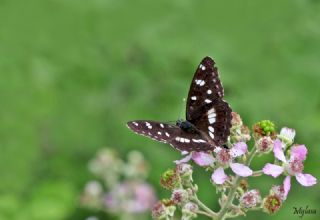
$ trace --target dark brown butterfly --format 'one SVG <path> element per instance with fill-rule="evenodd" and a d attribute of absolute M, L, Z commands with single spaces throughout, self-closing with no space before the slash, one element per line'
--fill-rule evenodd
<path fill-rule="evenodd" d="M 223 100 L 224 92 L 218 73 L 217 67 L 215 67 L 215 62 L 209 57 L 205 57 L 201 62 L 196 71 L 191 84 L 188 96 L 186 110 L 186 120 L 178 120 L 175 125 L 171 124 L 147 120 L 137 120 L 128 122 L 127 126 L 136 133 L 142 135 L 147 136 L 155 140 L 168 144 L 181 151 L 205 151 L 212 150 L 218 146 L 222 146 L 227 140 L 230 133 L 232 115 L 231 114 L 232 111 L 228 103 Z"/>

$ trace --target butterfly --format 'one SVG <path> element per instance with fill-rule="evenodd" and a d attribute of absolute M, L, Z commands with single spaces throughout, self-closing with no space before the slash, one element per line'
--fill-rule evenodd
<path fill-rule="evenodd" d="M 222 99 L 224 96 L 224 90 L 219 77 L 218 70 L 213 59 L 209 57 L 205 57 L 201 62 L 196 71 L 192 80 L 188 95 L 186 109 L 186 120 L 177 120 L 176 124 L 172 124 L 148 120 L 137 120 L 128 122 L 127 125 L 131 130 L 140 135 L 146 136 L 158 141 L 169 144 L 178 150 L 190 152 L 193 151 L 213 151 L 217 146 L 221 146 L 226 143 L 230 134 L 231 122 L 232 117 L 231 114 L 232 111 L 228 103 Z"/>

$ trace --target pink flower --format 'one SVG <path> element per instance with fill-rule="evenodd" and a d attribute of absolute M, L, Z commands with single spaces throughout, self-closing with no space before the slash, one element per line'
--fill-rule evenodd
<path fill-rule="evenodd" d="M 245 208 L 251 208 L 257 206 L 260 202 L 261 204 L 261 198 L 259 190 L 254 189 L 249 191 L 248 191 L 243 194 L 240 198 L 240 205 Z"/>
<path fill-rule="evenodd" d="M 207 153 L 203 152 L 191 152 L 185 157 L 180 160 L 174 162 L 177 164 L 186 163 L 192 159 L 196 164 L 200 166 L 205 167 L 212 165 L 214 162 L 215 161 L 212 155 L 212 154 Z"/>
<path fill-rule="evenodd" d="M 252 175 L 252 171 L 249 167 L 242 164 L 233 162 L 234 159 L 245 154 L 247 151 L 247 147 L 246 143 L 242 142 L 238 142 L 229 150 L 222 148 L 218 148 L 215 150 L 217 162 L 222 166 L 220 167 L 214 171 L 211 177 L 212 181 L 216 184 L 223 184 L 228 178 L 228 177 L 225 173 L 223 168 L 221 167 L 227 167 L 229 166 L 234 173 L 240 176 L 245 177 L 250 176 Z"/>
<path fill-rule="evenodd" d="M 304 167 L 303 162 L 306 158 L 307 152 L 307 148 L 303 145 L 296 145 L 291 148 L 291 153 L 289 161 L 286 158 L 283 151 L 283 143 L 277 139 L 274 143 L 274 150 L 273 148 L 274 156 L 279 160 L 283 162 L 283 166 L 268 163 L 264 166 L 263 171 L 266 175 L 270 175 L 276 178 L 285 171 L 288 175 L 284 181 L 284 193 L 286 197 L 291 187 L 291 176 L 295 176 L 296 180 L 302 185 L 308 187 L 313 185 L 317 182 L 316 178 L 309 174 L 303 174 L 302 172 Z"/>
<path fill-rule="evenodd" d="M 293 143 L 294 139 L 296 133 L 295 130 L 290 128 L 285 127 L 281 129 L 279 136 L 279 138 L 288 143 L 291 144 Z"/>
<path fill-rule="evenodd" d="M 217 184 L 223 184 L 228 178 L 228 176 L 224 173 L 224 169 L 221 167 L 220 167 L 214 171 L 211 177 L 212 180 Z"/>

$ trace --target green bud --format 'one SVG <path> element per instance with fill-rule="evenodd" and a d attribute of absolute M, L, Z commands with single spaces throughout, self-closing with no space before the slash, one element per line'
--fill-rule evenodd
<path fill-rule="evenodd" d="M 180 179 L 178 175 L 175 170 L 170 169 L 168 170 L 162 174 L 161 179 L 160 177 L 160 182 L 161 186 L 167 189 L 172 189 L 176 188 L 179 184 L 180 183 Z"/>
<path fill-rule="evenodd" d="M 275 133 L 275 127 L 274 123 L 269 120 L 264 120 L 259 122 L 254 125 L 253 129 L 256 135 L 261 136 L 269 136 Z"/>

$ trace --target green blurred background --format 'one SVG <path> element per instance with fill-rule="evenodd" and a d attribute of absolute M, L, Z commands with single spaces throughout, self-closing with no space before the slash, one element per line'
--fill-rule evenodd
<path fill-rule="evenodd" d="M 152 167 L 150 181 L 156 186 L 159 197 L 169 196 L 167 192 L 159 188 L 158 178 L 163 171 L 173 166 L 172 160 L 180 158 L 180 154 L 169 146 L 135 135 L 125 127 L 126 121 L 135 119 L 176 120 L 184 109 L 182 99 L 186 97 L 191 79 L 195 69 L 202 58 L 207 55 L 212 56 L 217 62 L 225 89 L 226 98 L 234 110 L 241 114 L 246 124 L 250 125 L 258 120 L 267 119 L 275 121 L 278 127 L 285 126 L 297 128 L 297 142 L 306 144 L 309 149 L 308 159 L 305 163 L 305 172 L 311 173 L 319 179 L 320 135 L 320 1 L 315 0 L 229 1 L 207 1 L 171 0 L 157 1 L 93 0 L 89 1 L 63 0 L 22 1 L 0 0 L 0 150 L 0 219 L 34 220 L 47 219 L 83 219 L 91 213 L 78 207 L 78 198 L 86 181 L 92 177 L 87 168 L 87 161 L 93 157 L 98 149 L 104 146 L 112 147 L 124 155 L 131 149 L 141 150 L 150 162 Z M 305 189 L 294 180 L 291 192 L 283 208 L 272 219 L 300 218 L 293 214 L 293 207 L 308 206 L 320 212 L 320 185 Z M 210 174 L 199 170 L 194 177 L 200 186 L 199 196 L 214 209 L 218 208 L 215 190 L 209 183 Z M 253 186 L 259 186 L 263 194 L 267 193 L 272 184 L 279 184 L 283 178 L 262 177 L 253 181 Z M 259 212 L 250 212 L 247 219 L 270 219 L 268 215 Z M 259 169 L 270 157 L 254 160 L 253 169 Z M 320 219 L 318 215 L 305 215 L 302 219 Z"/>

